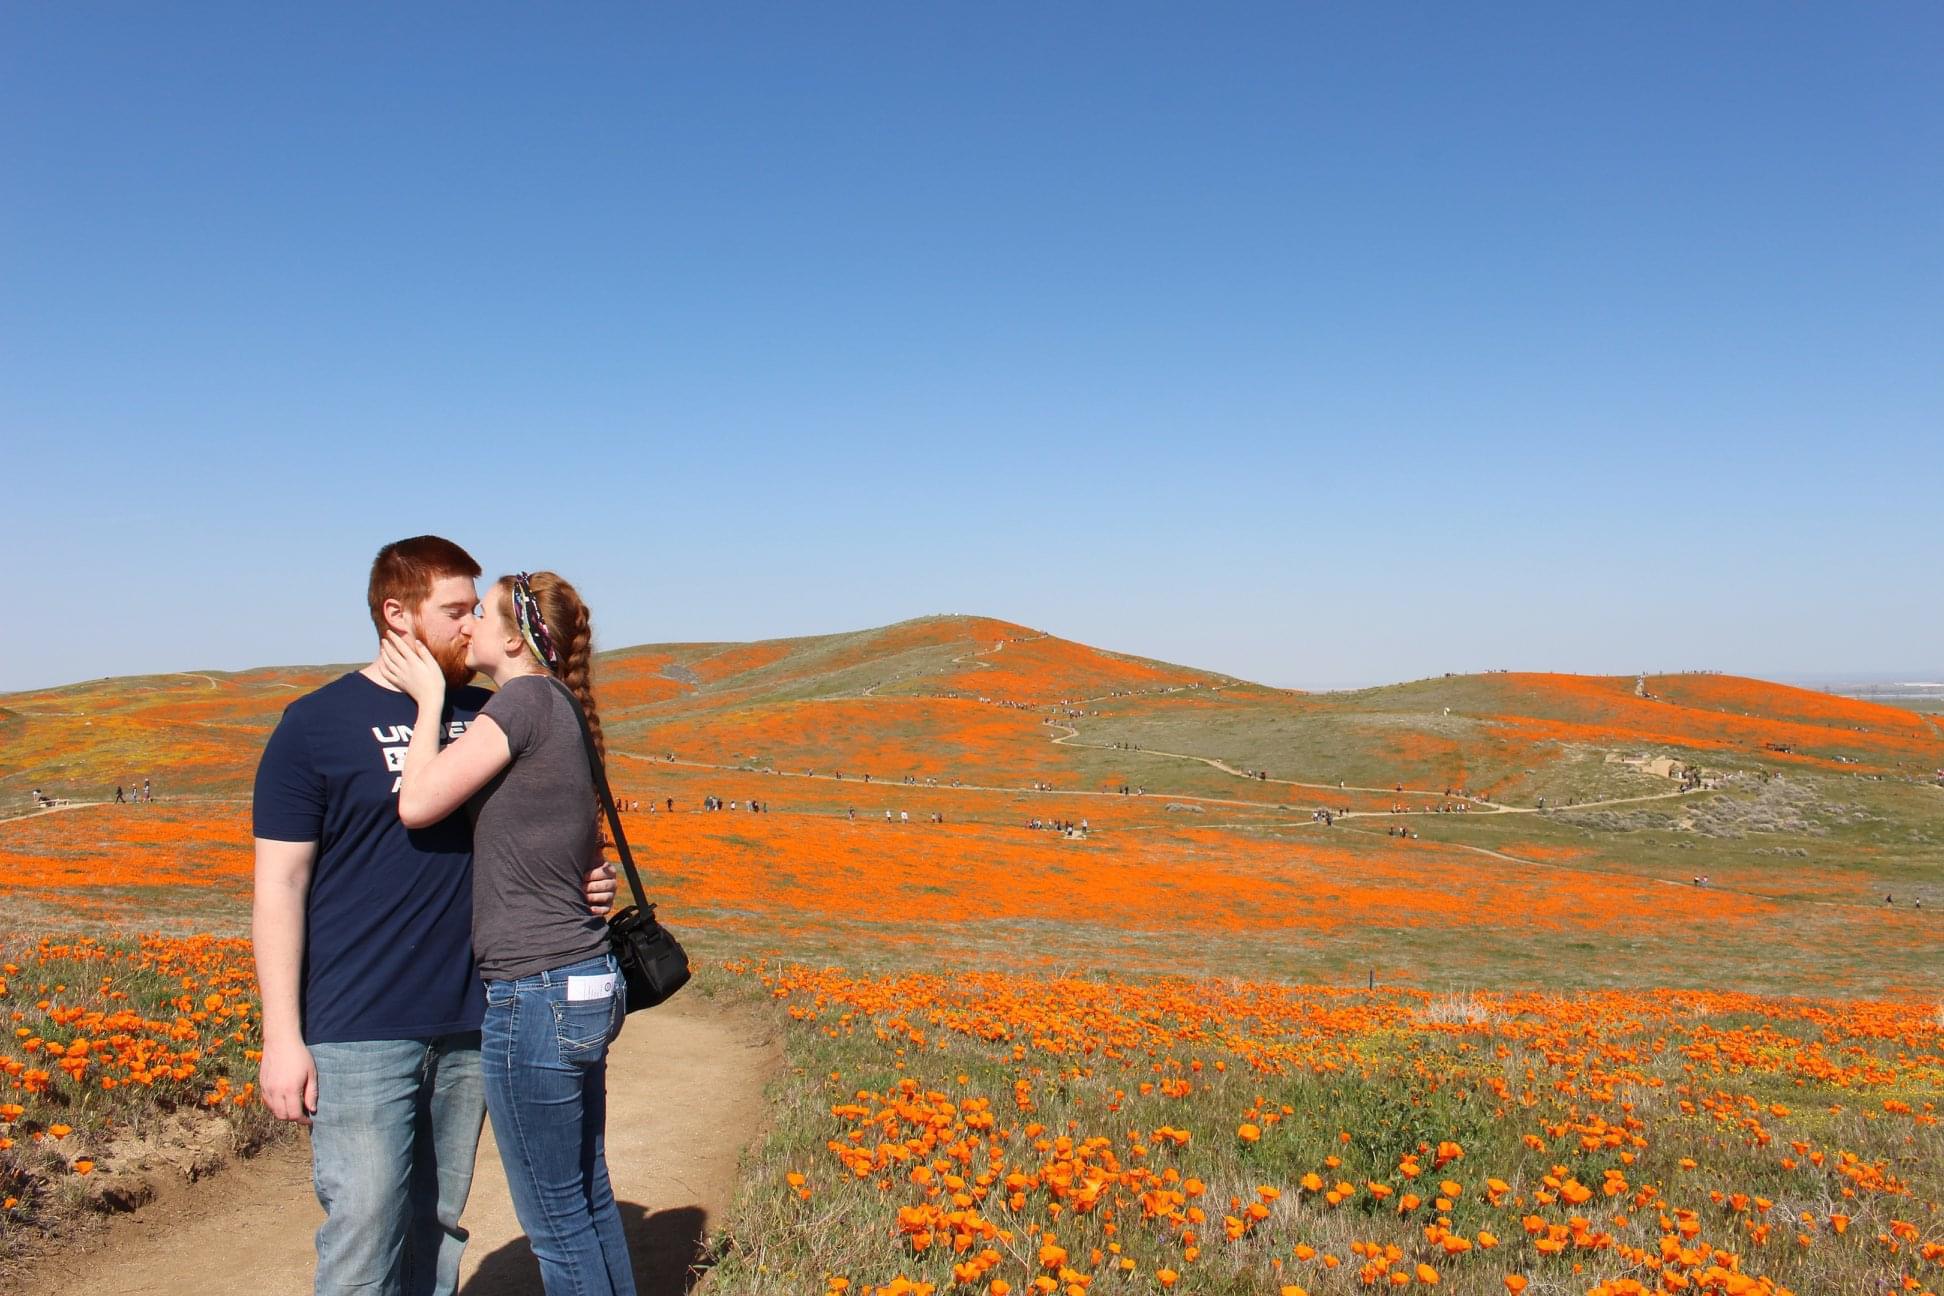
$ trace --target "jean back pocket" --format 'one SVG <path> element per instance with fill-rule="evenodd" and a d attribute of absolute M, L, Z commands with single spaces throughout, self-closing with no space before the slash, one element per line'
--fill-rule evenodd
<path fill-rule="evenodd" d="M 573 1001 L 553 1001 L 551 1005 L 555 1018 L 557 1041 L 562 1061 L 576 1065 L 591 1065 L 603 1059 L 613 1034 L 620 998 L 617 992 L 601 998 Z"/>

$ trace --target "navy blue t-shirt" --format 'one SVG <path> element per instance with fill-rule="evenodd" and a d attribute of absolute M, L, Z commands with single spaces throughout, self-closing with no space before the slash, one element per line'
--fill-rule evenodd
<path fill-rule="evenodd" d="M 418 704 L 355 671 L 297 700 L 286 709 L 260 760 L 254 791 L 254 836 L 273 840 L 318 843 L 308 894 L 300 1002 L 303 1036 L 307 1044 L 422 1038 L 479 1029 L 484 1014 L 483 989 L 472 955 L 471 829 L 464 809 L 429 829 L 407 830 L 398 817 L 397 790 Z M 462 732 L 491 694 L 467 687 L 448 691 L 444 741 Z"/>

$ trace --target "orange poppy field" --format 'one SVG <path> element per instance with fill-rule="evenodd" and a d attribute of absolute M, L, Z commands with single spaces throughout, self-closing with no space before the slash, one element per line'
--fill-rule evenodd
<path fill-rule="evenodd" d="M 790 1053 L 706 1290 L 870 1293 L 1337 1292 L 1437 1286 L 1464 1293 L 1928 1291 L 1944 1280 L 1944 1161 L 1934 1106 L 1944 1095 L 1944 979 L 1934 955 L 1944 894 L 1944 734 L 1910 711 L 1724 676 L 1463 675 L 1347 694 L 1303 695 L 1070 643 L 997 620 L 928 618 L 874 632 L 752 644 L 665 644 L 608 655 L 597 680 L 625 822 L 657 901 L 697 958 L 703 991 L 767 1004 L 785 1026 Z M 172 1112 L 254 1122 L 255 1000 L 248 945 L 250 771 L 279 707 L 332 669 L 114 680 L 5 698 L 0 795 L 35 787 L 70 804 L 0 821 L 0 1242 L 98 1202 L 124 1137 Z M 112 805 L 114 785 L 155 779 L 155 804 Z"/>
<path fill-rule="evenodd" d="M 748 1196 L 764 1198 L 768 1226 L 823 1241 L 797 1250 L 768 1241 L 757 1254 L 793 1263 L 796 1287 L 884 1292 L 1362 1291 L 1443 1285 L 1457 1291 L 1726 1292 L 1929 1290 L 1939 1270 L 1937 1090 L 1944 1077 L 1934 1006 L 1774 999 L 1719 992 L 1388 992 L 1228 980 L 1115 981 L 978 972 L 881 974 L 736 963 L 726 970 L 757 977 L 805 1033 L 801 1137 L 770 1141 Z M 835 1217 L 860 1228 L 834 1245 L 817 1224 Z M 735 1259 L 737 1283 L 784 1291 Z"/>

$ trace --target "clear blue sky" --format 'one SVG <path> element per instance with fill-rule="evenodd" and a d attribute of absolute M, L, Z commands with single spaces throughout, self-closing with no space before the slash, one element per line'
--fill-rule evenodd
<path fill-rule="evenodd" d="M 1494 666 L 1603 671 L 1701 666 L 1758 674 L 1944 671 L 1944 9 L 1936 5 L 716 5 L 8 5 L 0 14 L 0 424 L 8 482 L 0 539 L 13 576 L 0 690 L 131 672 L 355 659 L 369 650 L 364 568 L 384 540 L 432 530 L 465 542 L 489 569 L 555 567 L 583 584 L 605 644 L 825 633 L 944 610 L 994 614 L 1085 641 L 1284 684 L 1367 682 Z"/>

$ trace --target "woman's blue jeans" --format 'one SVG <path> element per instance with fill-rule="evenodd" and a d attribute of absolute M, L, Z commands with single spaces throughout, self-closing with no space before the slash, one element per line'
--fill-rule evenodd
<path fill-rule="evenodd" d="M 619 1034 L 625 1014 L 625 989 L 614 957 L 607 955 L 518 979 L 486 982 L 487 1007 L 481 1034 L 481 1067 L 488 1108 L 518 1219 L 527 1234 L 548 1296 L 634 1296 L 632 1269 L 605 1159 L 605 1071 L 609 1044 Z"/>

